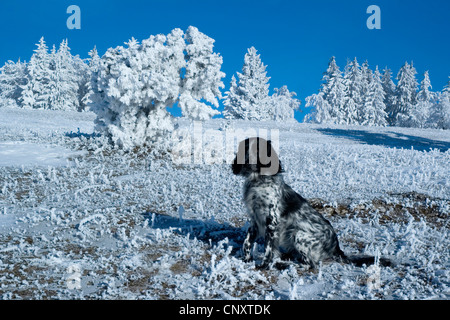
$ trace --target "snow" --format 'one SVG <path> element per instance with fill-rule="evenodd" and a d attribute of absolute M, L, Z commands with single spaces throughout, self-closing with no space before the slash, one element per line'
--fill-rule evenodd
<path fill-rule="evenodd" d="M 95 115 L 88 113 L 0 108 L 0 265 L 0 297 L 4 299 L 338 299 L 446 299 L 450 297 L 449 278 L 450 146 L 450 132 L 444 130 L 370 127 L 267 122 L 212 120 L 201 123 L 203 135 L 193 137 L 195 127 L 185 120 L 178 120 L 179 127 L 187 129 L 192 139 L 210 143 L 211 131 L 223 135 L 232 134 L 239 128 L 250 132 L 279 131 L 280 158 L 285 168 L 285 180 L 330 220 L 338 234 L 342 249 L 349 254 L 368 254 L 391 258 L 397 264 L 392 267 L 358 267 L 337 263 L 323 263 L 318 270 L 305 270 L 293 263 L 285 270 L 258 270 L 254 262 L 244 263 L 240 250 L 248 224 L 241 196 L 243 180 L 232 175 L 228 164 L 174 163 L 169 157 L 123 152 L 102 147 L 101 138 L 93 134 Z M 262 245 L 254 247 L 257 261 L 263 257 Z"/>
<path fill-rule="evenodd" d="M 60 146 L 51 146 L 32 143 L 8 141 L 9 142 L 0 142 L 0 166 L 27 166 L 31 165 L 36 166 L 63 166 L 67 164 L 68 158 L 79 155 L 83 152 L 74 152 Z"/>

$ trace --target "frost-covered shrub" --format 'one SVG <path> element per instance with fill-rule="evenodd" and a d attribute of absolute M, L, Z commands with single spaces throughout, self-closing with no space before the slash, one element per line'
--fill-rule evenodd
<path fill-rule="evenodd" d="M 156 35 L 144 40 L 140 43 L 133 38 L 124 47 L 110 48 L 102 58 L 97 71 L 93 73 L 91 84 L 92 93 L 91 100 L 91 109 L 97 114 L 96 129 L 106 134 L 114 145 L 127 150 L 140 146 L 153 146 L 164 141 L 164 137 L 173 129 L 172 117 L 166 108 L 177 105 L 181 108 L 183 116 L 197 120 L 207 120 L 219 112 L 212 107 L 218 107 L 218 100 L 221 96 L 219 88 L 223 87 L 221 80 L 225 75 L 221 70 L 222 58 L 212 50 L 214 41 L 193 27 L 189 27 L 185 34 L 181 29 L 175 29 L 168 35 Z"/>
<path fill-rule="evenodd" d="M 288 90 L 287 86 L 282 86 L 284 87 L 274 89 L 274 94 L 270 98 L 271 109 L 269 109 L 273 120 L 281 121 L 290 120 L 294 120 L 294 114 L 295 110 L 298 110 L 301 103 L 299 99 L 294 98 L 297 94 Z"/>

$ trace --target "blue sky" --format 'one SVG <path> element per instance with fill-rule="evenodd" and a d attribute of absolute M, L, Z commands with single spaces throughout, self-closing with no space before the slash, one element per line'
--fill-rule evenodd
<path fill-rule="evenodd" d="M 177 27 L 184 29 L 192 25 L 216 40 L 216 51 L 222 55 L 224 60 L 222 69 L 227 75 L 224 81 L 227 91 L 231 76 L 241 69 L 247 48 L 255 46 L 258 50 L 270 76 L 271 89 L 285 85 L 292 91 L 296 91 L 304 106 L 304 98 L 318 91 L 322 75 L 331 56 L 335 56 L 342 70 L 348 58 L 357 57 L 360 63 L 367 59 L 371 68 L 388 66 L 396 74 L 405 61 L 414 61 L 420 83 L 424 71 L 429 70 L 434 91 L 438 91 L 447 83 L 450 72 L 450 0 L 418 0 L 342 0 L 286 1 L 282 0 L 260 1 L 171 0 L 128 1 L 106 0 L 87 1 L 71 0 L 36 0 L 32 1 L 2 0 L 0 4 L 0 65 L 7 60 L 29 59 L 40 37 L 44 36 L 49 46 L 60 43 L 62 39 L 67 38 L 73 54 L 78 54 L 83 58 L 87 57 L 87 52 L 96 45 L 101 55 L 109 48 L 121 45 L 131 37 L 141 40 L 152 34 L 167 33 Z M 67 6 L 77 4 L 81 10 L 81 30 L 69 30 L 66 26 L 66 21 L 70 15 L 66 13 Z M 369 30 L 365 24 L 370 14 L 366 14 L 367 7 L 373 4 L 381 8 L 381 30 Z M 305 114 L 298 112 L 295 117 L 300 121 Z"/>

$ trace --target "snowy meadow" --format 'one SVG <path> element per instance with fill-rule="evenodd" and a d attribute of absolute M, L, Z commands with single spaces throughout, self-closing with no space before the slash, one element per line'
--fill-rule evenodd
<path fill-rule="evenodd" d="M 405 63 L 393 83 L 390 69 L 372 71 L 367 62 L 361 65 L 355 59 L 341 72 L 333 56 L 330 61 L 318 93 L 305 99 L 309 123 L 298 123 L 294 117 L 302 102 L 285 85 L 270 92 L 269 77 L 260 55 L 253 46 L 246 51 L 242 71 L 232 76 L 229 90 L 223 93 L 222 55 L 214 51 L 214 40 L 191 26 L 186 30 L 174 29 L 168 34 L 153 35 L 141 41 L 132 38 L 122 46 L 108 49 L 102 57 L 94 47 L 85 60 L 71 54 L 67 39 L 50 51 L 42 37 L 28 62 L 7 62 L 0 70 L 0 299 L 445 299 L 449 298 L 450 129 L 450 83 L 439 92 L 432 92 L 429 74 L 425 74 L 419 89 L 413 64 Z M 307 270 L 292 262 L 285 270 L 256 268 L 264 254 L 262 242 L 252 247 L 256 262 L 244 263 L 241 248 L 249 224 L 242 200 L 242 179 L 232 174 L 230 164 L 239 142 L 250 136 L 270 137 L 285 168 L 284 179 L 331 222 L 339 236 L 341 249 L 347 254 L 365 254 L 392 259 L 392 267 L 368 266 L 360 267 L 338 263 L 323 263 L 315 270 Z M 181 118 L 170 112 L 177 109 Z"/>
<path fill-rule="evenodd" d="M 202 148 L 208 151 L 208 132 L 222 133 L 249 130 L 278 132 L 280 157 L 285 167 L 285 180 L 329 220 L 337 231 L 343 251 L 349 254 L 371 254 L 391 258 L 396 264 L 392 267 L 358 267 L 337 263 L 323 263 L 318 270 L 305 270 L 295 264 L 284 270 L 258 270 L 253 263 L 243 263 L 240 249 L 248 226 L 241 193 L 243 181 L 232 174 L 228 163 L 175 162 L 171 153 L 148 153 L 137 150 L 129 152 L 110 148 L 94 130 L 94 114 L 86 112 L 0 108 L 0 297 L 7 299 L 449 299 L 449 290 L 450 132 L 443 130 L 306 124 L 216 119 L 202 122 L 202 134 L 194 133 L 194 126 L 189 121 L 179 120 L 175 126 L 191 135 L 193 147 L 198 146 L 194 137 L 202 136 Z M 257 257 L 263 254 L 262 244 L 254 248 Z"/>

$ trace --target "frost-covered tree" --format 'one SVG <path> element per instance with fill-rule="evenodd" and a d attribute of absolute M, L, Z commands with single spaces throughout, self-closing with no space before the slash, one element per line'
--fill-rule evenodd
<path fill-rule="evenodd" d="M 305 116 L 304 120 L 305 122 L 320 123 L 332 123 L 335 121 L 331 116 L 331 107 L 327 101 L 324 97 L 323 93 L 319 91 L 319 93 L 309 96 L 305 99 L 306 103 L 305 108 L 312 107 L 314 108 L 310 113 Z"/>
<path fill-rule="evenodd" d="M 20 86 L 20 92 L 19 103 L 21 107 L 28 108 L 44 109 L 65 110 L 80 110 L 80 87 L 82 83 L 81 79 L 89 77 L 86 64 L 77 56 L 72 56 L 67 40 L 63 40 L 57 51 L 54 45 L 50 53 L 43 37 L 42 37 L 39 42 L 35 51 L 25 69 L 22 83 Z"/>
<path fill-rule="evenodd" d="M 417 72 L 413 65 L 406 62 L 399 71 L 397 75 L 397 85 L 393 83 L 391 70 L 386 67 L 381 74 L 377 66 L 375 72 L 370 69 L 367 60 L 360 67 L 356 58 L 348 61 L 344 71 L 344 76 L 340 77 L 340 72 L 334 57 L 330 61 L 328 68 L 323 77 L 323 81 L 319 93 L 306 98 L 306 107 L 313 107 L 312 112 L 305 117 L 305 121 L 321 123 L 353 124 L 383 126 L 387 125 L 424 128 L 429 127 L 442 128 L 446 126 L 449 112 L 447 101 L 449 96 L 450 84 L 440 93 L 431 92 L 431 85 L 429 73 L 425 72 L 423 79 L 420 84 L 420 91 L 416 76 Z"/>
<path fill-rule="evenodd" d="M 352 61 L 348 60 L 347 64 L 344 70 L 345 97 L 344 116 L 347 124 L 354 124 L 358 123 L 358 110 L 363 103 L 363 98 L 361 95 L 361 89 L 362 75 L 361 70 L 356 58 Z"/>
<path fill-rule="evenodd" d="M 439 94 L 436 103 L 432 107 L 428 121 L 428 126 L 433 128 L 444 129 L 450 129 L 450 79 L 447 84 Z"/>
<path fill-rule="evenodd" d="M 300 108 L 301 101 L 295 98 L 297 94 L 288 90 L 287 86 L 282 86 L 284 87 L 274 89 L 274 94 L 270 98 L 271 107 L 270 110 L 273 115 L 272 119 L 277 121 L 290 120 L 294 120 L 294 112 Z"/>
<path fill-rule="evenodd" d="M 110 139 L 113 144 L 125 149 L 156 142 L 168 131 L 173 129 L 171 118 L 166 108 L 173 105 L 177 99 L 180 89 L 179 71 L 184 60 L 183 49 L 181 45 L 168 44 L 167 38 L 182 40 L 183 32 L 176 28 L 169 36 L 162 35 L 152 36 L 140 45 L 133 39 L 126 43 L 127 47 L 118 47 L 108 49 L 102 58 L 98 71 L 93 74 L 91 83 L 93 92 L 91 99 L 91 110 L 97 114 L 96 123 L 96 130 L 104 133 Z"/>
<path fill-rule="evenodd" d="M 442 91 L 441 96 L 440 94 L 440 99 L 439 103 L 441 107 L 440 108 L 442 111 L 442 116 L 443 114 L 442 121 L 442 128 L 445 129 L 450 129 L 450 81 L 449 81 Z"/>
<path fill-rule="evenodd" d="M 361 66 L 361 75 L 360 90 L 361 102 L 358 106 L 357 117 L 357 122 L 361 124 L 367 121 L 367 113 L 371 113 L 371 111 L 366 110 L 366 101 L 368 100 L 373 80 L 373 73 L 369 66 L 367 59 Z"/>
<path fill-rule="evenodd" d="M 373 77 L 373 72 L 370 68 L 367 60 L 362 64 L 361 69 L 361 96 L 364 97 L 370 90 L 370 86 L 374 78 Z"/>
<path fill-rule="evenodd" d="M 219 103 L 218 99 L 222 99 L 220 88 L 225 88 L 221 79 L 225 77 L 225 73 L 221 72 L 221 67 L 223 60 L 221 56 L 213 51 L 215 40 L 200 32 L 197 28 L 190 26 L 187 30 L 185 35 L 186 45 L 185 49 L 186 55 L 185 57 L 186 61 L 184 78 L 182 76 L 182 87 L 178 105 L 181 109 L 183 116 L 196 120 L 207 120 L 220 113 L 215 108 L 219 108 Z"/>
<path fill-rule="evenodd" d="M 48 85 L 50 89 L 51 95 L 49 99 L 49 108 L 55 110 L 78 110 L 80 106 L 78 92 L 80 84 L 80 67 L 84 71 L 85 64 L 81 61 L 76 66 L 75 60 L 70 51 L 67 40 L 63 40 L 60 45 L 58 51 L 52 50 L 50 67 L 51 71 L 50 75 L 51 75 L 50 81 Z"/>
<path fill-rule="evenodd" d="M 93 73 L 91 84 L 93 93 L 91 97 L 91 109 L 97 114 L 96 128 L 107 135 L 113 144 L 127 150 L 140 146 L 151 146 L 163 141 L 166 134 L 173 129 L 172 117 L 166 109 L 179 103 L 184 116 L 194 119 L 207 119 L 216 113 L 205 101 L 215 107 L 219 90 L 223 85 L 219 79 L 225 75 L 220 72 L 221 57 L 212 51 L 213 40 L 202 34 L 195 27 L 190 27 L 185 34 L 181 29 L 175 29 L 169 34 L 152 36 L 141 43 L 134 39 L 129 40 L 126 47 L 109 48 L 102 58 L 97 71 Z"/>
<path fill-rule="evenodd" d="M 329 110 L 330 114 L 330 118 L 333 119 L 333 122 L 339 124 L 344 124 L 347 122 L 346 117 L 345 107 L 346 99 L 346 93 L 344 80 L 341 72 L 337 64 L 334 55 L 330 60 L 327 70 L 324 74 L 322 81 L 324 82 L 322 85 L 321 92 L 323 93 L 323 97 L 328 103 L 328 105 L 332 108 Z"/>
<path fill-rule="evenodd" d="M 430 80 L 428 71 L 426 71 L 420 85 L 420 89 L 417 95 L 417 99 L 416 104 L 413 105 L 409 115 L 409 118 L 405 120 L 405 125 L 410 127 L 423 128 L 427 127 L 432 107 L 435 103 L 435 94 L 429 90 L 432 88 Z"/>
<path fill-rule="evenodd" d="M 334 55 L 330 60 L 326 71 L 323 75 L 321 87 L 318 94 L 313 94 L 305 99 L 306 103 L 305 107 L 313 107 L 313 111 L 305 117 L 304 121 L 319 123 L 346 123 L 345 115 L 346 95 L 346 87 L 344 79 L 340 70 L 336 63 Z"/>
<path fill-rule="evenodd" d="M 396 87 L 392 79 L 392 75 L 391 70 L 386 67 L 383 71 L 382 84 L 385 95 L 384 103 L 386 107 L 385 112 L 386 110 L 387 116 L 387 121 L 389 125 L 395 125 L 395 118 L 394 114 L 395 110 L 396 92 Z"/>
<path fill-rule="evenodd" d="M 18 107 L 19 98 L 21 97 L 21 88 L 24 84 L 24 80 L 26 64 L 19 60 L 17 63 L 10 61 L 6 62 L 4 66 L 0 70 L 0 106 Z"/>
<path fill-rule="evenodd" d="M 391 122 L 399 126 L 407 126 L 412 111 L 417 101 L 417 91 L 418 83 L 416 77 L 417 72 L 416 71 L 411 62 L 410 66 L 406 61 L 404 65 L 401 69 L 400 68 L 397 78 L 398 81 L 396 89 L 396 99 L 394 109 L 392 113 L 393 118 Z"/>
<path fill-rule="evenodd" d="M 233 75 L 231 79 L 230 85 L 230 89 L 225 94 L 224 105 L 224 109 L 223 114 L 226 119 L 244 119 L 245 111 L 248 107 L 248 104 L 242 99 L 242 95 L 237 83 L 235 76 Z"/>
<path fill-rule="evenodd" d="M 387 115 L 385 111 L 386 107 L 384 103 L 385 97 L 385 93 L 383 87 L 380 73 L 377 66 L 372 77 L 373 79 L 369 81 L 369 90 L 365 96 L 364 103 L 364 114 L 362 114 L 361 124 L 371 126 L 387 126 Z"/>
<path fill-rule="evenodd" d="M 25 79 L 24 83 L 21 88 L 22 90 L 20 101 L 22 106 L 26 108 L 31 108 L 48 109 L 50 105 L 50 99 L 52 95 L 51 89 L 49 85 L 52 77 L 52 71 L 50 65 L 51 61 L 51 57 L 48 51 L 48 48 L 43 37 L 42 37 L 37 45 L 37 48 L 31 58 L 27 65 Z"/>
<path fill-rule="evenodd" d="M 93 87 L 92 81 L 96 81 L 96 79 L 91 79 L 92 75 L 97 73 L 101 64 L 101 59 L 95 46 L 88 54 L 89 55 L 87 69 L 84 73 L 84 76 L 82 75 L 80 80 L 81 82 L 79 90 L 80 104 L 80 110 L 84 110 L 88 109 L 89 104 L 92 103 L 90 98 L 93 93 L 92 87 Z M 96 83 L 94 85 L 96 88 Z"/>
<path fill-rule="evenodd" d="M 270 77 L 267 77 L 266 66 L 262 62 L 260 56 L 255 48 L 251 47 L 245 55 L 242 73 L 237 72 L 238 78 L 238 82 L 233 76 L 230 89 L 226 94 L 224 102 L 224 117 L 229 118 L 252 120 L 266 120 L 272 118 L 268 109 L 270 108 L 269 91 L 269 81 Z"/>

